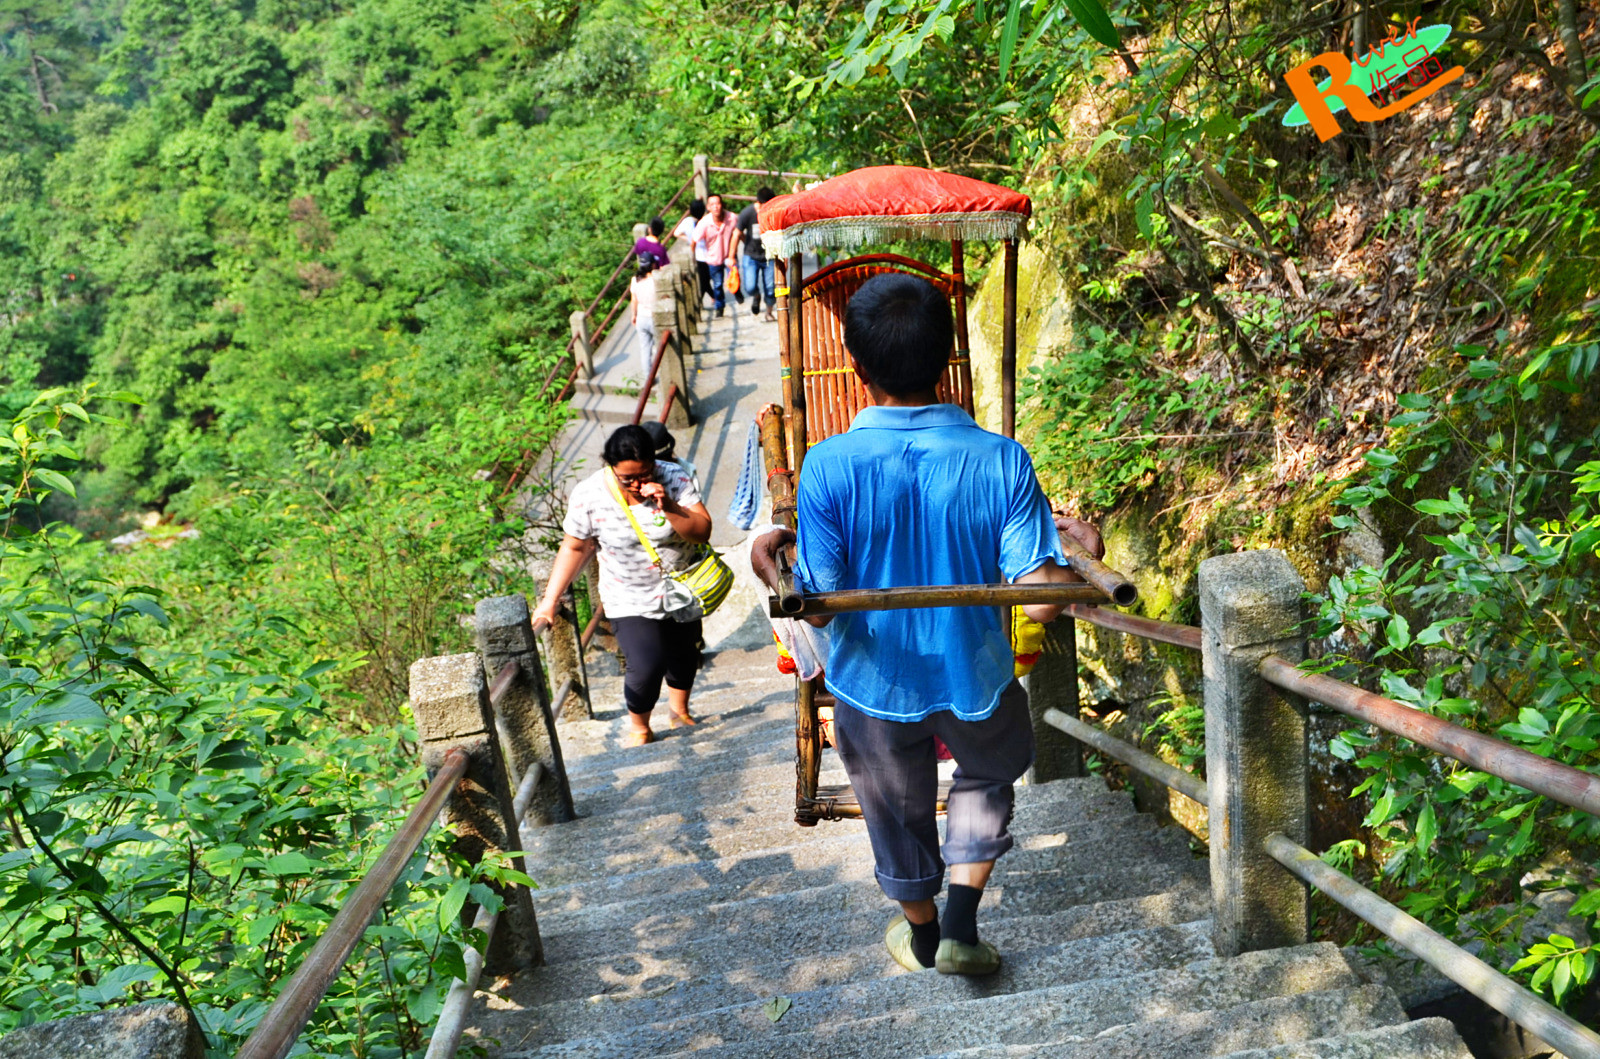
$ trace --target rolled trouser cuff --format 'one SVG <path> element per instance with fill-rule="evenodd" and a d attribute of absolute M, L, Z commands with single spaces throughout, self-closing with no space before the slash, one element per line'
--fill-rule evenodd
<path fill-rule="evenodd" d="M 955 843 L 947 843 L 941 851 L 946 864 L 957 864 L 980 863 L 996 860 L 1014 846 L 1014 837 L 1008 832 L 997 837 L 985 839 L 969 839 Z"/>
<path fill-rule="evenodd" d="M 875 876 L 884 894 L 892 900 L 904 902 L 927 900 L 936 896 L 943 887 L 944 873 L 942 867 L 939 873 L 918 879 L 905 879 L 893 877 L 875 869 Z"/>

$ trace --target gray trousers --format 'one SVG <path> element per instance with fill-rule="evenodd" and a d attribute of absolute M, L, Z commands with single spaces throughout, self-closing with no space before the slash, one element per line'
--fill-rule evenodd
<path fill-rule="evenodd" d="M 943 888 L 944 865 L 993 861 L 1014 845 L 1008 829 L 1014 804 L 1013 785 L 1033 761 L 1034 741 L 1026 691 L 1013 679 L 988 719 L 964 722 L 945 710 L 911 723 L 874 718 L 839 701 L 833 723 L 837 750 L 862 808 L 876 862 L 876 877 L 886 896 L 897 901 L 929 900 Z M 946 839 L 941 859 L 936 814 L 937 784 L 935 735 L 942 739 L 958 763 L 947 805 Z"/>

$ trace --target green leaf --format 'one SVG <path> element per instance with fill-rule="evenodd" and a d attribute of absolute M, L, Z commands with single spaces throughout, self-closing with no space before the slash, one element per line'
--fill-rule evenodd
<path fill-rule="evenodd" d="M 144 906 L 140 914 L 145 915 L 157 915 L 173 913 L 181 913 L 187 905 L 186 899 L 181 895 L 169 895 L 157 899 Z"/>
<path fill-rule="evenodd" d="M 1004 82 L 1009 73 L 1019 32 L 1022 0 L 1010 0 L 1003 26 L 999 49 L 999 79 Z"/>
<path fill-rule="evenodd" d="M 456 925 L 461 911 L 465 904 L 471 884 L 470 880 L 465 878 L 455 878 L 450 887 L 439 900 L 438 909 L 438 920 L 441 930 L 452 930 Z"/>
<path fill-rule="evenodd" d="M 1417 819 L 1415 833 L 1418 847 L 1424 850 L 1430 849 L 1438 833 L 1434 807 L 1431 802 L 1425 802 Z"/>
<path fill-rule="evenodd" d="M 75 498 L 76 494 L 74 486 L 65 476 L 55 471 L 43 468 L 35 468 L 32 473 L 34 478 L 49 488 Z"/>
<path fill-rule="evenodd" d="M 109 720 L 101 707 L 86 696 L 73 694 L 65 697 L 65 701 L 34 710 L 15 724 L 20 727 L 37 728 L 70 727 L 96 727 L 108 724 Z"/>
<path fill-rule="evenodd" d="M 1135 202 L 1135 216 L 1136 224 L 1142 236 L 1148 240 L 1154 240 L 1154 232 L 1151 217 L 1154 206 L 1152 190 L 1147 186 Z"/>
<path fill-rule="evenodd" d="M 268 873 L 279 876 L 311 874 L 314 869 L 312 861 L 302 853 L 295 851 L 290 851 L 268 858 L 265 867 Z"/>
<path fill-rule="evenodd" d="M 792 1008 L 792 1001 L 784 996 L 778 996 L 771 999 L 763 1006 L 762 1010 L 773 1023 L 778 1022 Z"/>
<path fill-rule="evenodd" d="M 1113 51 L 1121 47 L 1120 40 L 1114 24 L 1099 0 L 1063 0 L 1064 6 L 1068 9 L 1079 24 L 1097 41 Z"/>
<path fill-rule="evenodd" d="M 282 918 L 280 914 L 273 914 L 263 916 L 247 921 L 241 933 L 246 944 L 252 946 L 257 946 L 263 943 L 280 925 Z"/>

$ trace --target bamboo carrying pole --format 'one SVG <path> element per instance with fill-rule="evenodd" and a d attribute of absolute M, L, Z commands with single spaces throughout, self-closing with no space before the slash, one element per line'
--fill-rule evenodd
<path fill-rule="evenodd" d="M 1124 575 L 1108 567 L 1092 555 L 1074 538 L 1062 530 L 1059 534 L 1060 542 L 1073 571 L 1102 592 L 1117 606 L 1130 606 L 1138 600 L 1137 587 Z"/>
<path fill-rule="evenodd" d="M 1016 408 L 1016 319 L 1017 297 L 1017 241 L 1011 238 L 1004 243 L 1003 341 L 1001 373 L 1002 433 L 1007 438 L 1015 438 Z"/>
<path fill-rule="evenodd" d="M 997 584 L 920 586 L 879 589 L 861 589 L 800 595 L 801 608 L 793 612 L 784 611 L 775 599 L 769 603 L 772 617 L 815 616 L 850 612 L 962 606 L 1023 606 L 1039 604 L 1094 603 L 1106 601 L 1106 595 L 1092 584 L 1030 584 Z"/>
<path fill-rule="evenodd" d="M 960 362 L 953 371 L 957 384 L 953 388 L 955 403 L 965 406 L 975 405 L 972 384 L 964 270 L 964 243 L 960 240 L 951 240 L 953 284 L 952 302 L 954 311 L 955 341 L 954 355 Z"/>
<path fill-rule="evenodd" d="M 1198 651 L 1201 649 L 1201 633 L 1198 627 L 1171 623 L 1089 606 L 1075 604 L 1068 607 L 1067 613 L 1072 617 L 1105 628 Z"/>

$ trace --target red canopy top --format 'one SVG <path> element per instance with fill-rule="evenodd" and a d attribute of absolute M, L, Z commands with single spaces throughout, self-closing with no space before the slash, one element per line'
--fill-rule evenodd
<path fill-rule="evenodd" d="M 1019 238 L 1025 230 L 1032 205 L 1027 195 L 963 176 L 909 166 L 881 166 L 859 169 L 825 181 L 809 190 L 777 197 L 758 207 L 762 242 L 768 254 L 784 257 L 817 247 L 857 245 L 899 239 L 937 239 L 986 240 Z"/>

